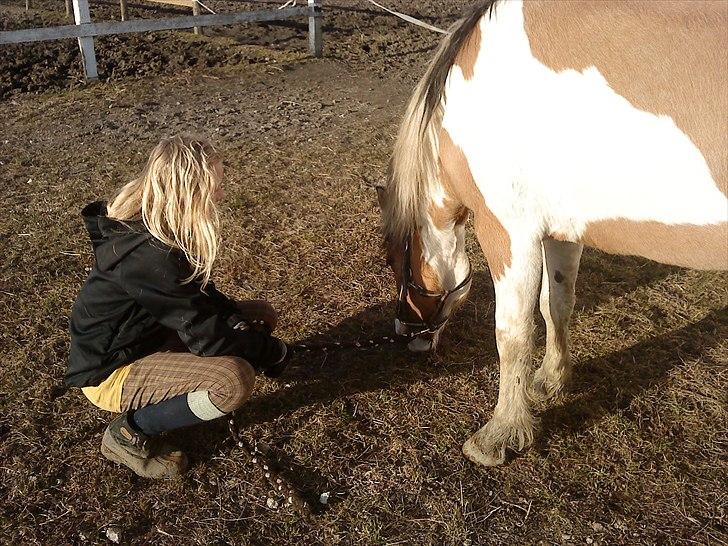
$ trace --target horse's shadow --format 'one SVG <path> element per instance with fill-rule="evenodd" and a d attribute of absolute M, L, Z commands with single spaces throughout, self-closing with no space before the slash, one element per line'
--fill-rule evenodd
<path fill-rule="evenodd" d="M 445 376 L 458 376 L 472 373 L 474 360 L 492 364 L 497 361 L 494 331 L 494 309 L 493 286 L 488 272 L 477 271 L 468 301 L 451 321 L 436 355 L 410 354 L 402 344 L 392 344 L 364 350 L 296 355 L 280 381 L 285 387 L 253 398 L 240 414 L 239 424 L 242 429 L 270 422 L 303 408 L 328 404 L 355 394 L 385 389 L 397 390 L 401 387 Z M 543 431 L 537 444 L 537 449 L 546 450 L 550 436 L 561 430 L 580 431 L 591 426 L 605 415 L 628 406 L 639 393 L 663 381 L 670 370 L 680 365 L 684 359 L 700 357 L 721 339 L 714 332 L 728 327 L 728 318 L 723 310 L 712 312 L 698 322 L 640 342 L 631 347 L 577 363 L 573 390 L 587 393 L 564 404 L 550 407 L 542 415 Z M 603 255 L 588 253 L 584 257 L 577 297 L 579 303 L 576 313 L 587 313 L 605 301 L 658 281 L 678 270 L 635 258 L 616 257 L 608 259 L 614 264 L 605 269 Z M 300 343 L 349 340 L 391 335 L 395 305 L 389 303 L 371 306 L 341 322 L 323 334 L 294 341 Z M 317 471 L 299 464 L 283 452 L 282 445 L 271 445 L 271 454 L 279 463 L 286 478 L 302 490 L 328 491 L 333 485 Z M 209 431 L 209 441 L 187 440 L 204 459 L 219 449 L 223 425 Z M 448 354 L 458 353 L 457 363 L 448 361 Z M 497 393 L 497 383 L 491 387 Z"/>

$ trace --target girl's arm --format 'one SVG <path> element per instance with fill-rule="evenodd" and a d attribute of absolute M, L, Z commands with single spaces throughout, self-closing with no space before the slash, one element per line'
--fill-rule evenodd
<path fill-rule="evenodd" d="M 242 357 L 258 368 L 264 368 L 280 360 L 283 349 L 279 340 L 259 331 L 251 330 L 239 331 L 232 327 L 245 317 L 236 316 L 234 307 L 228 304 L 229 300 L 215 290 L 215 295 L 203 293 L 198 282 L 182 284 L 181 280 L 187 277 L 189 267 L 185 258 L 177 252 L 159 248 L 153 243 L 140 245 L 120 264 L 122 285 L 128 294 L 166 327 L 174 329 L 192 353 L 201 356 L 233 355 Z"/>

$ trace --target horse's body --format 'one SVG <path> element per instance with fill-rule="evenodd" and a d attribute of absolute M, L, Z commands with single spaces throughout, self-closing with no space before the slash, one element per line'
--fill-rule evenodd
<path fill-rule="evenodd" d="M 464 209 L 473 211 L 476 235 L 488 261 L 496 292 L 496 335 L 501 365 L 499 399 L 492 420 L 464 444 L 465 455 L 482 464 L 502 463 L 508 443 L 527 444 L 531 439 L 534 420 L 529 409 L 529 396 L 557 394 L 570 372 L 568 325 L 574 302 L 574 288 L 583 244 L 613 253 L 637 255 L 671 264 L 700 269 L 728 269 L 728 2 L 558 1 L 489 0 L 478 5 L 452 29 L 410 102 L 395 149 L 389 185 L 382 201 L 390 258 L 398 275 L 402 241 L 411 239 L 411 274 L 415 284 L 431 292 L 447 292 L 462 282 L 470 267 L 464 252 Z M 544 361 L 531 382 L 532 312 L 540 297 L 540 307 L 547 325 L 547 349 Z M 405 291 L 410 320 L 426 324 L 433 309 L 431 300 Z M 441 325 L 411 345 L 422 350 L 436 345 Z"/>

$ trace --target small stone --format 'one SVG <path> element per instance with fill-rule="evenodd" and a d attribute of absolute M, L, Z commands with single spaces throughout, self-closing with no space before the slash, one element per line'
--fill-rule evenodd
<path fill-rule="evenodd" d="M 119 529 L 115 527 L 111 526 L 106 529 L 105 536 L 112 542 L 118 544 L 121 540 L 121 534 Z"/>
<path fill-rule="evenodd" d="M 266 472 L 265 475 L 266 478 L 270 478 L 270 473 L 268 472 Z"/>
<path fill-rule="evenodd" d="M 279 478 L 277 478 L 276 481 L 276 483 L 281 484 L 282 482 L 283 481 Z"/>
<path fill-rule="evenodd" d="M 593 544 L 594 540 L 591 537 L 587 537 L 586 539 L 586 543 L 589 544 Z"/>
<path fill-rule="evenodd" d="M 266 504 L 268 508 L 274 510 L 278 508 L 279 506 L 279 502 L 274 499 L 269 497 L 266 501 Z"/>
<path fill-rule="evenodd" d="M 267 471 L 268 469 L 269 471 L 269 467 L 268 466 L 264 464 L 263 467 L 263 469 Z"/>
<path fill-rule="evenodd" d="M 254 457 L 252 460 L 253 463 L 257 464 L 258 460 L 257 462 L 257 458 Z"/>
<path fill-rule="evenodd" d="M 320 499 L 319 499 L 321 504 L 326 505 L 328 504 L 328 501 L 330 496 L 330 492 L 325 492 L 320 495 Z"/>
<path fill-rule="evenodd" d="M 605 529 L 603 525 L 597 522 L 593 522 L 591 525 L 592 529 L 596 532 L 603 532 Z"/>

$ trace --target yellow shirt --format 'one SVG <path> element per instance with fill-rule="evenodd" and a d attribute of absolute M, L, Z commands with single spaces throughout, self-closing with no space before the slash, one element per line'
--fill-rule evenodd
<path fill-rule="evenodd" d="M 117 369 L 99 385 L 94 387 L 85 387 L 81 390 L 87 398 L 96 406 L 104 410 L 116 413 L 121 413 L 121 401 L 123 386 L 132 366 L 128 365 Z"/>

